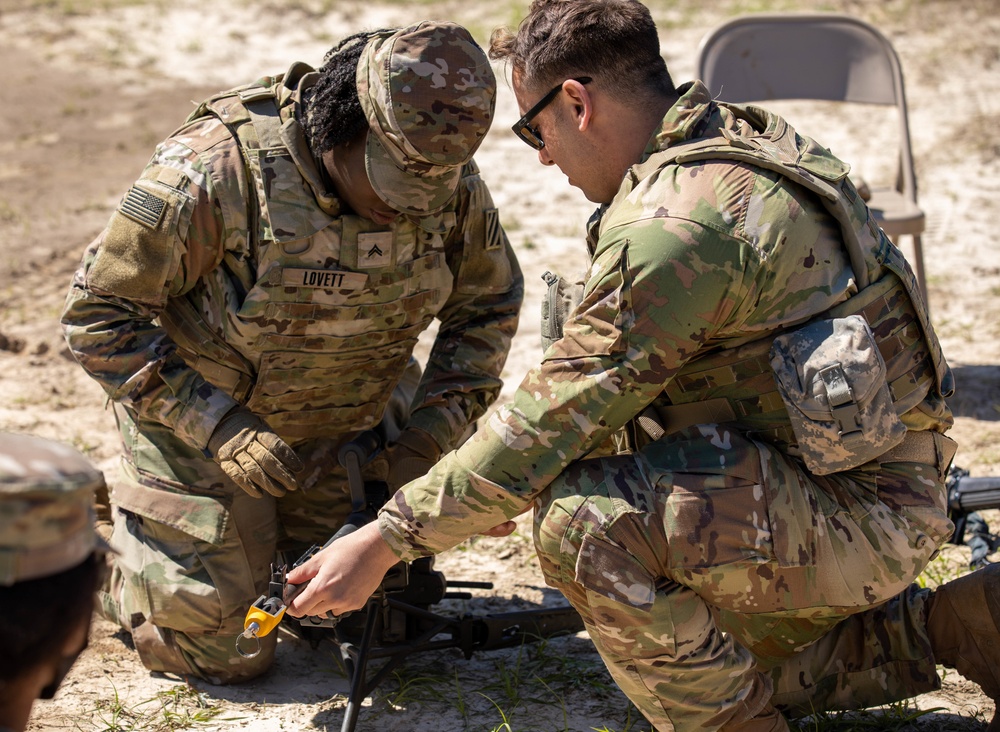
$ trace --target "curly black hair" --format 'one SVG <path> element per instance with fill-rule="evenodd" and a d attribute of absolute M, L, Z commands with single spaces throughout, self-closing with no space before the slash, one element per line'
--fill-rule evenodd
<path fill-rule="evenodd" d="M 368 40 L 377 35 L 393 31 L 396 29 L 380 29 L 360 32 L 343 39 L 326 54 L 318 82 L 311 88 L 306 103 L 305 133 L 314 155 L 319 156 L 337 146 L 350 142 L 369 126 L 357 93 L 356 74 L 358 64 Z"/>

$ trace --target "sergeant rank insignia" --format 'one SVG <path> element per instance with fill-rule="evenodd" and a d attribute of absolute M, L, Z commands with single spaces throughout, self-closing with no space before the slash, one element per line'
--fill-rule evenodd
<path fill-rule="evenodd" d="M 133 185 L 127 193 L 118 209 L 123 215 L 136 222 L 151 229 L 155 229 L 159 224 L 166 206 L 166 201 Z"/>

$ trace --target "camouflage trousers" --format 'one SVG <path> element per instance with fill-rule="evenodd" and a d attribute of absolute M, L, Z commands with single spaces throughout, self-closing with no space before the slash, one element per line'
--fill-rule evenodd
<path fill-rule="evenodd" d="M 299 478 L 304 487 L 277 499 L 269 495 L 254 499 L 236 486 L 206 454 L 183 443 L 158 424 L 137 425 L 119 412 L 125 448 L 121 474 L 110 495 L 116 522 L 110 543 L 117 552 L 109 581 L 100 595 L 102 614 L 129 631 L 144 666 L 153 671 L 196 676 L 217 684 L 241 682 L 264 673 L 274 660 L 277 632 L 261 638 L 261 653 L 251 660 L 238 655 L 235 646 L 249 606 L 267 590 L 271 566 L 280 550 L 298 556 L 313 544 L 324 544 L 342 525 L 351 508 L 347 475 L 337 461 L 337 449 L 343 441 L 312 441 L 294 447 L 307 466 Z M 396 388 L 379 429 L 385 439 L 394 439 L 404 421 L 420 375 L 418 370 Z"/>
<path fill-rule="evenodd" d="M 712 425 L 702 425 L 649 445 L 641 453 L 581 461 L 571 466 L 541 496 L 535 512 L 535 545 L 547 583 L 561 590 L 578 612 L 615 681 L 658 730 L 739 730 L 741 723 L 775 707 L 793 718 L 817 711 L 864 707 L 914 696 L 940 686 L 925 628 L 927 592 L 911 584 L 953 530 L 945 509 L 944 466 L 932 454 L 927 463 L 888 463 L 824 477 L 814 476 L 773 448 Z M 774 730 L 786 728 L 778 714 Z"/>

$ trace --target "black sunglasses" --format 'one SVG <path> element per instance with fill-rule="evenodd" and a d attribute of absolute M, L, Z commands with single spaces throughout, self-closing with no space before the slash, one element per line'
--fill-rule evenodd
<path fill-rule="evenodd" d="M 515 123 L 511 128 L 514 134 L 535 150 L 541 150 L 545 144 L 538 130 L 530 125 L 530 121 L 556 97 L 563 87 L 564 81 L 557 85 L 544 96 Z M 589 76 L 571 79 L 585 85 L 593 81 Z"/>

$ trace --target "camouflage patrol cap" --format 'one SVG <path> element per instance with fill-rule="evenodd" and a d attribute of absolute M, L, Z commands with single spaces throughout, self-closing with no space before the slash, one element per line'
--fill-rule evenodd
<path fill-rule="evenodd" d="M 383 201 L 398 212 L 421 215 L 442 210 L 458 188 L 462 165 L 470 161 L 492 124 L 496 93 L 496 79 L 486 56 L 465 28 L 450 22 L 425 21 L 420 24 L 374 36 L 367 44 L 357 67 L 357 91 L 370 126 L 365 159 L 370 184 Z"/>
<path fill-rule="evenodd" d="M 95 531 L 94 495 L 96 487 L 103 482 L 103 475 L 78 451 L 65 444 L 29 435 L 0 433 L 0 585 L 8 586 L 18 582 L 57 574 L 78 565 L 96 550 L 109 550 Z"/>

